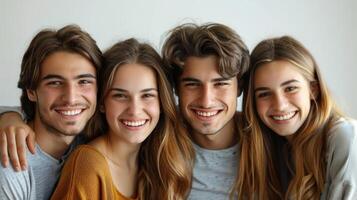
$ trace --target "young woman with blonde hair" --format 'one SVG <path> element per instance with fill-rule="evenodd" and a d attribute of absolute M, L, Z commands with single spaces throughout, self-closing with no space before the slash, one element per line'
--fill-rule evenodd
<path fill-rule="evenodd" d="M 313 199 L 357 199 L 357 171 L 353 168 L 357 168 L 357 124 L 355 120 L 349 119 L 340 114 L 333 101 L 316 63 L 309 51 L 299 42 L 291 37 L 286 36 L 264 40 L 252 50 L 250 72 L 244 76 L 248 83 L 244 89 L 244 111 L 247 121 L 244 137 L 242 139 L 243 151 L 247 152 L 247 168 L 243 173 L 247 173 L 246 187 L 254 191 L 254 195 L 260 199 L 296 199 L 300 200 Z"/>

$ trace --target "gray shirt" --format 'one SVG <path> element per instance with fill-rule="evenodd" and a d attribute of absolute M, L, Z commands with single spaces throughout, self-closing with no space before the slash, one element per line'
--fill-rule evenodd
<path fill-rule="evenodd" d="M 188 199 L 193 200 L 220 200 L 229 199 L 229 194 L 233 185 L 236 176 L 238 163 L 238 145 L 236 145 L 227 149 L 219 150 L 210 150 L 204 149 L 194 144 L 195 152 L 195 163 L 193 171 L 193 179 L 192 188 L 190 193 Z"/>
<path fill-rule="evenodd" d="M 324 191 L 321 196 L 322 200 L 357 200 L 357 121 L 350 119 L 341 119 L 331 128 L 327 146 L 327 165 L 326 182 Z"/>
<path fill-rule="evenodd" d="M 54 158 L 45 152 L 36 144 L 36 154 L 34 155 L 28 152 L 27 154 L 28 164 L 28 170 L 20 172 L 16 172 L 10 167 L 6 168 L 0 167 L 0 199 L 3 200 L 45 200 L 49 199 L 55 187 L 57 181 L 60 175 L 61 169 L 65 160 L 73 149 L 78 145 L 79 138 L 75 140 L 72 144 L 67 152 L 60 160 Z"/>

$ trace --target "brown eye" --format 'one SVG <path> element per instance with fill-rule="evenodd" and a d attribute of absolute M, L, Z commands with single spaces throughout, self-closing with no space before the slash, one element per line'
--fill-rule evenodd
<path fill-rule="evenodd" d="M 270 92 L 262 92 L 257 94 L 256 95 L 257 98 L 262 98 L 270 96 Z"/>
<path fill-rule="evenodd" d="M 295 86 L 290 86 L 284 89 L 286 90 L 284 91 L 288 92 L 292 92 L 296 90 L 298 88 Z"/>
<path fill-rule="evenodd" d="M 46 85 L 53 86 L 58 86 L 62 85 L 62 82 L 60 81 L 49 81 L 49 83 L 48 81 Z"/>

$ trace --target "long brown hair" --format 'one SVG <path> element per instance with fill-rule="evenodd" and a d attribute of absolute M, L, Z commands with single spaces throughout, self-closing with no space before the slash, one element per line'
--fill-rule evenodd
<path fill-rule="evenodd" d="M 122 65 L 132 63 L 138 63 L 153 69 L 155 71 L 160 102 L 160 109 L 161 111 L 159 121 L 152 133 L 141 145 L 139 153 L 138 198 L 142 200 L 147 199 L 153 199 L 176 200 L 185 199 L 191 187 L 191 176 L 193 149 L 188 136 L 178 118 L 177 111 L 174 101 L 173 93 L 163 69 L 163 64 L 160 55 L 148 44 L 139 42 L 135 39 L 128 39 L 114 45 L 104 53 L 104 60 L 103 69 L 100 73 L 99 84 L 99 105 L 103 105 L 104 100 L 113 81 L 116 70 Z M 108 129 L 108 125 L 105 119 L 105 115 L 101 114 L 101 125 L 97 127 L 101 133 L 106 133 Z"/>
<path fill-rule="evenodd" d="M 246 132 L 243 142 L 242 151 L 247 153 L 245 159 L 249 159 L 246 170 L 241 171 L 241 173 L 247 173 L 251 181 L 245 185 L 251 189 L 261 199 L 274 199 L 279 198 L 304 200 L 307 199 L 319 199 L 325 183 L 326 162 L 325 158 L 326 154 L 327 130 L 337 119 L 340 115 L 331 98 L 325 82 L 322 78 L 319 68 L 310 52 L 299 42 L 290 36 L 283 36 L 283 37 L 267 39 L 259 43 L 252 52 L 251 57 L 251 67 L 249 72 L 244 77 L 249 82 L 244 89 L 244 94 L 243 107 L 246 120 Z M 283 60 L 292 63 L 301 74 L 312 84 L 316 87 L 318 92 L 311 101 L 311 107 L 307 118 L 303 124 L 293 136 L 289 146 L 291 154 L 291 162 L 287 163 L 290 168 L 292 175 L 292 179 L 290 180 L 286 191 L 282 190 L 283 186 L 279 179 L 277 162 L 278 158 L 274 138 L 276 134 L 265 126 L 258 116 L 255 102 L 254 85 L 254 76 L 256 69 L 262 65 L 277 60 Z"/>

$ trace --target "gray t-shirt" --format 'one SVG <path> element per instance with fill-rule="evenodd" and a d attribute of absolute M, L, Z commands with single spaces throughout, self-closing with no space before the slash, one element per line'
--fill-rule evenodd
<path fill-rule="evenodd" d="M 327 163 L 326 182 L 324 191 L 321 196 L 322 200 L 357 200 L 357 121 L 350 119 L 341 119 L 329 130 L 330 134 L 328 139 L 327 154 Z"/>
<path fill-rule="evenodd" d="M 3 200 L 45 200 L 49 199 L 52 193 L 59 178 L 62 167 L 65 160 L 75 147 L 79 144 L 81 140 L 78 136 L 75 141 L 71 145 L 67 152 L 58 160 L 46 153 L 36 144 L 36 154 L 34 155 L 28 152 L 27 154 L 28 164 L 28 170 L 19 172 L 15 172 L 11 167 L 6 168 L 0 167 L 0 199 Z"/>
<path fill-rule="evenodd" d="M 194 143 L 195 153 L 195 163 L 193 171 L 193 179 L 192 188 L 188 198 L 190 200 L 222 200 L 229 199 L 229 194 L 233 185 L 237 173 L 238 159 L 238 144 L 234 146 L 227 149 L 219 150 L 209 150 L 202 148 L 195 144 Z"/>

